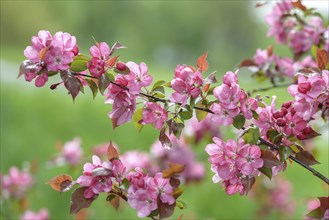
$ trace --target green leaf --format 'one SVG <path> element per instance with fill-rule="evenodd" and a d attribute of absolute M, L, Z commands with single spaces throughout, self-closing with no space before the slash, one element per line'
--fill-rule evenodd
<path fill-rule="evenodd" d="M 188 111 L 181 111 L 179 114 L 181 118 L 181 119 L 186 120 L 190 119 L 190 117 L 191 119 L 193 115 L 192 112 Z"/>
<path fill-rule="evenodd" d="M 280 160 L 282 162 L 288 159 L 289 157 L 293 152 L 291 148 L 289 147 L 283 146 L 279 146 L 279 150 Z"/>
<path fill-rule="evenodd" d="M 96 84 L 93 80 L 89 79 L 85 79 L 85 80 L 88 84 L 88 85 L 90 88 L 92 92 L 93 96 L 94 100 L 95 98 L 96 97 L 98 92 L 98 88 Z"/>
<path fill-rule="evenodd" d="M 264 167 L 257 169 L 271 180 L 272 176 L 272 168 Z"/>
<path fill-rule="evenodd" d="M 322 219 L 324 215 L 324 214 L 319 206 L 318 208 L 317 208 L 313 210 L 307 214 L 305 215 L 308 217 L 314 219 Z"/>
<path fill-rule="evenodd" d="M 89 58 L 87 56 L 83 55 L 79 55 L 74 57 L 73 61 L 70 66 L 71 71 L 76 72 L 81 72 L 87 69 L 87 64 L 89 60 Z"/>
<path fill-rule="evenodd" d="M 134 125 L 138 131 L 139 132 L 141 132 L 142 128 L 143 130 L 144 125 L 139 123 L 143 118 L 142 111 L 143 113 L 143 108 L 141 108 L 137 110 L 136 111 L 133 116 L 133 119 Z"/>
<path fill-rule="evenodd" d="M 111 82 L 109 77 L 106 74 L 102 74 L 99 78 L 98 85 L 100 93 L 103 95 L 104 91 L 106 90 L 110 83 Z"/>
<path fill-rule="evenodd" d="M 200 122 L 201 121 L 207 116 L 208 112 L 200 110 L 195 110 L 197 120 Z M 203 101 L 201 101 L 197 103 L 196 106 L 197 107 L 201 108 L 205 108 L 206 106 L 201 102 Z"/>
<path fill-rule="evenodd" d="M 267 80 L 268 78 L 266 74 L 262 71 L 259 71 L 255 73 L 251 76 L 254 78 L 259 82 L 263 82 Z"/>
<path fill-rule="evenodd" d="M 163 80 L 158 80 L 160 81 L 155 82 L 153 86 L 151 91 L 152 91 L 157 88 L 157 87 L 162 86 L 167 82 Z"/>
<path fill-rule="evenodd" d="M 129 186 L 130 188 L 130 183 L 128 179 L 126 178 L 124 178 L 122 182 L 122 187 L 123 185 L 124 189 L 128 190 Z"/>
<path fill-rule="evenodd" d="M 106 74 L 111 81 L 115 81 L 115 77 L 113 73 L 109 72 L 106 73 Z"/>
<path fill-rule="evenodd" d="M 251 127 L 249 128 L 244 132 L 243 136 L 242 136 L 245 142 L 251 144 L 251 145 L 256 144 L 257 144 L 258 140 L 260 136 L 260 133 L 259 128 L 255 127 Z"/>
<path fill-rule="evenodd" d="M 109 194 L 106 199 L 108 201 L 114 200 L 113 199 L 117 196 L 115 194 Z"/>
<path fill-rule="evenodd" d="M 245 122 L 245 118 L 242 114 L 238 114 L 240 115 L 237 115 L 234 119 L 233 123 L 234 127 L 238 129 L 242 129 L 244 126 Z"/>
<path fill-rule="evenodd" d="M 176 205 L 179 209 L 183 210 L 181 209 L 186 209 L 187 207 L 186 201 L 185 203 L 183 200 L 176 200 Z"/>
<path fill-rule="evenodd" d="M 164 87 L 163 86 L 159 86 L 153 89 L 152 90 L 153 93 L 157 94 L 161 93 L 160 94 L 164 95 L 165 94 Z"/>

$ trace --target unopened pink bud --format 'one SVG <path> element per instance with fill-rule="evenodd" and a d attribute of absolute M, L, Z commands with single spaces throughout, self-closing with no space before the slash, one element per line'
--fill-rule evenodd
<path fill-rule="evenodd" d="M 126 68 L 126 64 L 122 62 L 117 62 L 116 65 L 116 69 L 120 71 L 125 71 L 127 67 Z"/>
<path fill-rule="evenodd" d="M 308 82 L 302 82 L 298 84 L 298 91 L 304 94 L 306 94 L 311 88 L 311 84 Z"/>
<path fill-rule="evenodd" d="M 277 125 L 281 127 L 284 127 L 286 125 L 286 121 L 284 119 L 280 118 L 276 121 L 276 123 Z"/>

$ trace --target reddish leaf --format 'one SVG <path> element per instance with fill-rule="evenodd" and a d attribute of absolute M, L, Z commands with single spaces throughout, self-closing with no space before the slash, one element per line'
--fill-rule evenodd
<path fill-rule="evenodd" d="M 99 78 L 98 85 L 100 93 L 103 95 L 104 91 L 106 90 L 109 85 L 111 81 L 109 77 L 105 74 L 102 74 Z"/>
<path fill-rule="evenodd" d="M 64 83 L 64 85 L 71 95 L 73 99 L 74 100 L 76 96 L 77 96 L 79 92 L 81 87 L 83 87 L 81 81 L 74 76 L 73 74 L 68 71 L 62 71 L 60 74 L 61 77 Z"/>
<path fill-rule="evenodd" d="M 273 45 L 271 45 L 267 48 L 267 52 L 269 57 L 272 56 L 273 52 Z"/>
<path fill-rule="evenodd" d="M 112 118 L 112 125 L 113 131 L 117 126 L 118 128 L 117 122 L 117 118 Z"/>
<path fill-rule="evenodd" d="M 127 48 L 121 44 L 122 43 L 117 42 L 112 46 L 110 55 L 112 55 L 115 51 L 119 49 L 122 49 Z"/>
<path fill-rule="evenodd" d="M 324 70 L 326 69 L 328 62 L 328 53 L 324 50 L 317 48 L 316 51 L 316 62 L 319 69 Z"/>
<path fill-rule="evenodd" d="M 166 204 L 168 203 L 163 203 L 160 198 L 159 196 L 157 202 L 159 214 L 159 219 L 162 219 L 170 217 L 173 213 L 176 205 L 174 202 L 172 205 Z"/>
<path fill-rule="evenodd" d="M 241 68 L 242 67 L 246 67 L 257 66 L 257 65 L 253 60 L 249 59 L 244 59 L 246 60 L 243 60 L 239 66 Z"/>
<path fill-rule="evenodd" d="M 206 84 L 203 89 L 204 92 L 207 92 L 209 90 L 210 86 L 210 84 Z"/>
<path fill-rule="evenodd" d="M 70 175 L 64 174 L 55 177 L 47 182 L 53 189 L 57 191 L 62 192 L 69 190 L 72 186 L 71 185 L 72 181 L 72 177 Z"/>
<path fill-rule="evenodd" d="M 207 59 L 208 51 L 206 52 L 198 58 L 197 63 L 198 68 L 200 69 L 202 73 L 206 71 L 207 71 L 208 67 L 208 63 L 206 59 Z"/>
<path fill-rule="evenodd" d="M 36 67 L 36 66 L 32 61 L 28 60 L 24 60 L 21 64 L 20 66 L 19 73 L 17 77 L 18 78 L 22 75 L 23 75 L 34 70 Z"/>
<path fill-rule="evenodd" d="M 112 67 L 114 66 L 117 60 L 120 55 L 117 55 L 117 56 L 110 58 L 108 61 L 109 66 Z"/>
<path fill-rule="evenodd" d="M 120 197 L 114 194 L 110 194 L 107 198 L 106 200 L 110 202 L 109 203 L 113 206 L 116 211 L 119 209 L 120 203 Z"/>
<path fill-rule="evenodd" d="M 257 2 L 255 6 L 256 8 L 261 7 L 269 3 L 267 2 L 258 2 L 258 4 Z"/>
<path fill-rule="evenodd" d="M 208 84 L 215 83 L 217 82 L 216 75 L 215 76 L 216 72 L 212 72 L 212 73 L 208 75 L 204 81 L 204 84 Z"/>
<path fill-rule="evenodd" d="M 302 10 L 302 11 L 306 11 L 308 9 L 303 5 L 301 0 L 296 0 L 298 1 L 292 1 L 291 3 L 294 8 L 298 8 Z"/>
<path fill-rule="evenodd" d="M 182 220 L 183 216 L 183 214 L 181 215 L 176 219 L 178 220 Z"/>
<path fill-rule="evenodd" d="M 163 178 L 170 178 L 176 175 L 177 174 L 182 173 L 184 170 L 185 166 L 183 165 L 171 163 L 169 161 L 169 167 L 166 169 L 162 171 L 162 174 Z"/>
<path fill-rule="evenodd" d="M 83 210 L 79 211 L 75 217 L 75 220 L 87 220 L 88 218 L 88 214 L 87 210 Z"/>
<path fill-rule="evenodd" d="M 246 194 L 248 194 L 248 193 L 252 187 L 255 182 L 255 177 L 247 177 L 249 176 L 246 177 L 242 179 L 242 183 L 245 189 Z"/>
<path fill-rule="evenodd" d="M 281 165 L 281 163 L 278 159 L 271 151 L 267 150 L 261 150 L 261 157 L 264 161 L 264 163 L 263 167 L 270 168 L 274 167 L 275 166 Z"/>
<path fill-rule="evenodd" d="M 172 146 L 172 144 L 170 140 L 166 134 L 166 132 L 165 134 L 166 130 L 164 126 L 160 131 L 159 140 L 164 148 L 166 149 L 170 149 Z"/>
<path fill-rule="evenodd" d="M 319 164 L 319 163 L 309 151 L 303 150 L 305 151 L 301 151 L 296 154 L 296 159 L 297 159 L 306 164 L 311 166 L 312 165 Z"/>
<path fill-rule="evenodd" d="M 116 149 L 112 143 L 111 141 L 110 143 L 107 150 L 107 156 L 109 161 L 116 160 L 114 159 L 119 159 L 119 155 Z"/>
<path fill-rule="evenodd" d="M 170 179 L 170 185 L 174 188 L 178 188 L 180 184 L 180 180 L 176 178 L 172 177 Z"/>
<path fill-rule="evenodd" d="M 38 54 L 38 57 L 42 62 L 43 60 L 44 59 L 46 54 L 48 50 L 48 47 L 46 47 L 42 49 L 41 50 Z"/>
<path fill-rule="evenodd" d="M 91 204 L 97 197 L 91 198 L 88 199 L 84 197 L 84 194 L 85 190 L 89 187 L 79 187 L 81 188 L 77 188 L 72 194 L 71 197 L 71 201 L 70 214 L 76 214 L 83 208 L 88 208 Z"/>
<path fill-rule="evenodd" d="M 329 196 L 327 197 L 318 197 L 318 198 L 320 201 L 320 208 L 324 213 L 328 208 L 329 210 Z"/>

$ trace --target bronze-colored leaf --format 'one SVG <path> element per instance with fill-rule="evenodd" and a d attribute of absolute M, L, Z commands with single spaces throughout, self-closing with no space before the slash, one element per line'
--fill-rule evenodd
<path fill-rule="evenodd" d="M 84 197 L 84 194 L 85 190 L 89 187 L 82 187 L 78 188 L 72 193 L 71 198 L 70 214 L 76 214 L 83 208 L 88 208 L 91 204 L 97 197 L 90 198 L 88 199 Z"/>
<path fill-rule="evenodd" d="M 267 168 L 271 168 L 275 166 L 281 165 L 281 162 L 279 160 L 271 151 L 267 150 L 261 150 L 261 158 L 263 159 L 264 163 L 264 165 L 263 166 Z"/>
<path fill-rule="evenodd" d="M 173 203 L 172 205 L 170 205 L 167 203 L 163 203 L 160 198 L 161 197 L 158 197 L 157 202 L 159 214 L 159 219 L 162 219 L 170 217 L 173 214 L 176 204 L 177 203 Z"/>
<path fill-rule="evenodd" d="M 294 8 L 298 8 L 302 10 L 302 11 L 306 11 L 308 9 L 303 5 L 301 0 L 296 0 L 298 1 L 292 1 L 291 3 Z"/>
<path fill-rule="evenodd" d="M 66 191 L 71 188 L 72 178 L 70 175 L 64 174 L 55 177 L 47 182 L 53 189 L 57 191 L 62 192 Z"/>
<path fill-rule="evenodd" d="M 163 178 L 169 178 L 173 177 L 177 174 L 179 174 L 183 172 L 185 167 L 184 165 L 171 163 L 169 161 L 169 167 L 166 169 L 162 171 L 162 174 Z"/>
<path fill-rule="evenodd" d="M 108 147 L 107 152 L 107 156 L 109 161 L 111 161 L 115 159 L 119 159 L 119 155 L 117 151 L 112 142 L 113 141 L 111 141 Z"/>
<path fill-rule="evenodd" d="M 326 69 L 328 62 L 328 55 L 327 51 L 317 48 L 316 51 L 316 62 L 319 69 L 324 70 Z"/>
<path fill-rule="evenodd" d="M 257 65 L 253 60 L 249 59 L 246 59 L 242 61 L 239 66 L 241 68 L 242 67 L 246 67 L 257 66 Z"/>
<path fill-rule="evenodd" d="M 309 151 L 303 150 L 305 151 L 301 151 L 296 154 L 296 159 L 297 159 L 306 164 L 307 165 L 311 166 L 312 165 L 319 164 L 319 163 Z"/>
<path fill-rule="evenodd" d="M 118 56 L 113 57 L 108 60 L 108 65 L 111 67 L 113 67 L 115 64 L 117 60 L 120 55 L 116 55 Z"/>
<path fill-rule="evenodd" d="M 208 67 L 208 63 L 206 59 L 207 59 L 208 51 L 206 52 L 198 58 L 197 63 L 198 68 L 199 68 L 202 73 L 206 71 L 207 71 Z"/>
<path fill-rule="evenodd" d="M 113 195 L 110 199 L 107 199 L 112 206 L 113 206 L 116 211 L 119 209 L 120 205 L 120 197 L 116 195 L 112 194 L 110 194 L 110 196 Z"/>
<path fill-rule="evenodd" d="M 77 96 L 80 91 L 82 85 L 81 81 L 77 78 L 69 71 L 62 71 L 60 74 L 61 77 L 64 83 L 64 85 L 68 91 L 71 95 L 73 99 L 74 100 L 76 96 Z"/>

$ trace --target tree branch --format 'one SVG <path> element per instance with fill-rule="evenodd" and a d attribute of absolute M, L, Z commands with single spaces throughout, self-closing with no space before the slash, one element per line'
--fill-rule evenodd
<path fill-rule="evenodd" d="M 308 170 L 314 175 L 316 176 L 329 185 L 329 179 L 322 174 L 306 164 L 299 160 L 293 156 L 290 155 L 289 158 L 301 166 Z M 176 103 L 172 102 L 168 99 L 164 99 L 155 97 L 151 95 L 141 92 L 137 95 L 142 96 L 151 99 L 156 102 L 168 103 L 166 102 L 173 103 L 179 105 L 183 105 L 180 103 Z M 275 84 L 270 87 L 262 88 L 253 90 L 252 93 L 254 93 L 260 91 L 267 91 L 273 88 L 286 87 L 290 85 L 291 84 L 287 84 L 275 85 Z M 279 147 L 269 142 L 262 138 L 259 138 L 259 141 L 272 149 L 278 151 Z M 214 112 L 209 109 L 195 106 L 193 108 L 197 110 L 204 111 L 212 114 L 216 114 Z M 119 87 L 125 90 L 129 91 L 129 88 L 126 87 L 116 83 L 117 82 L 110 81 L 110 83 Z M 78 73 L 74 73 L 72 74 L 91 78 L 98 79 L 97 77 L 87 75 Z M 125 199 L 127 198 L 122 198 Z"/>
<path fill-rule="evenodd" d="M 291 83 L 287 84 L 279 84 L 281 85 L 274 84 L 271 86 L 257 89 L 253 89 L 250 93 L 250 91 L 248 91 L 248 95 L 250 96 L 256 93 L 257 92 L 262 92 L 267 91 L 272 89 L 277 88 L 287 87 L 291 85 Z"/>

